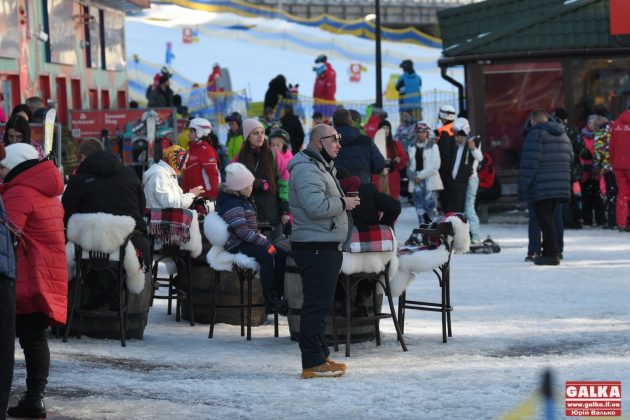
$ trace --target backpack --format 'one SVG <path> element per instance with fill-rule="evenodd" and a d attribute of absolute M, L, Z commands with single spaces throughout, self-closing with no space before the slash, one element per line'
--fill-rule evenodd
<path fill-rule="evenodd" d="M 492 155 L 488 152 L 484 152 L 482 162 L 480 162 L 478 170 L 479 183 L 478 198 L 484 200 L 494 200 L 501 196 L 501 185 L 496 173 L 496 169 L 493 164 L 493 160 Z"/>

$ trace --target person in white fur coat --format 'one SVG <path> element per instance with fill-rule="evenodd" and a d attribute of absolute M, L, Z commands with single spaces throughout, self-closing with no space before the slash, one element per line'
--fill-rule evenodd
<path fill-rule="evenodd" d="M 147 208 L 189 208 L 193 203 L 194 199 L 204 192 L 204 188 L 200 186 L 195 187 L 185 194 L 178 183 L 178 177 L 185 168 L 188 155 L 185 149 L 179 146 L 175 145 L 165 149 L 163 159 L 156 164 L 152 165 L 144 174 L 143 179 L 143 187 L 146 199 L 146 204 Z"/>
<path fill-rule="evenodd" d="M 430 139 L 431 129 L 427 123 L 423 122 L 418 122 L 416 126 L 416 133 L 417 139 L 416 144 L 408 148 L 409 162 L 407 170 L 407 174 L 409 179 L 409 192 L 412 194 L 419 222 L 419 224 L 427 223 L 434 219 L 436 215 L 437 199 L 437 191 L 443 190 L 443 184 L 439 172 L 441 161 L 439 149 L 432 139 Z"/>

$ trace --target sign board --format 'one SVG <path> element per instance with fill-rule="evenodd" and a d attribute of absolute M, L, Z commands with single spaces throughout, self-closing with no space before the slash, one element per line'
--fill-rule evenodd
<path fill-rule="evenodd" d="M 81 139 L 89 137 L 97 138 L 101 138 L 101 131 L 106 128 L 111 136 L 124 133 L 129 124 L 136 126 L 142 122 L 142 118 L 147 109 L 119 109 L 117 110 L 70 110 L 68 119 L 70 128 L 72 135 L 75 139 Z M 158 115 L 158 126 L 165 127 L 176 128 L 176 117 L 175 108 L 155 108 L 153 109 Z"/>
<path fill-rule="evenodd" d="M 627 17 L 630 16 L 630 2 L 627 0 L 610 0 L 610 35 L 619 35 L 630 34 L 630 19 Z"/>

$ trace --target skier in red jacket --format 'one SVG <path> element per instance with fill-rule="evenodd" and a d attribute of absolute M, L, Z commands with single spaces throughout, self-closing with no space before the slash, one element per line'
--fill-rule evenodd
<path fill-rule="evenodd" d="M 321 112 L 324 117 L 330 117 L 335 107 L 336 79 L 336 73 L 331 64 L 327 62 L 327 57 L 322 54 L 317 57 L 313 69 L 316 73 L 316 77 L 313 96 L 315 101 L 314 110 Z"/>
<path fill-rule="evenodd" d="M 16 335 L 24 352 L 27 371 L 26 380 L 27 389 L 15 407 L 10 407 L 7 413 L 10 417 L 46 417 L 43 397 L 48 378 L 50 363 L 50 355 L 45 330 L 52 324 L 65 324 L 67 313 L 67 290 L 68 280 L 64 233 L 63 208 L 59 197 L 63 191 L 63 181 L 59 171 L 51 160 L 39 161 L 36 149 L 27 143 L 16 143 L 6 147 L 6 156 L 1 162 L 4 182 L 0 187 L 0 193 L 4 202 L 9 223 L 20 234 L 16 254 L 17 268 L 16 291 Z"/>
<path fill-rule="evenodd" d="M 212 130 L 212 125 L 207 119 L 201 118 L 195 118 L 189 122 L 189 157 L 183 175 L 182 186 L 185 192 L 197 186 L 203 186 L 204 192 L 199 196 L 211 200 L 215 200 L 219 192 L 219 187 L 220 179 L 218 167 L 218 155 L 216 150 L 211 146 L 209 136 Z"/>

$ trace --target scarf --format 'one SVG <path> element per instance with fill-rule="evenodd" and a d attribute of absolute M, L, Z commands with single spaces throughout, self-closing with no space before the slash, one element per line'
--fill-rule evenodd
<path fill-rule="evenodd" d="M 177 145 L 169 146 L 164 152 L 163 160 L 167 162 L 171 168 L 175 171 L 176 175 L 179 176 L 187 160 L 188 156 L 188 152 L 183 148 Z"/>

